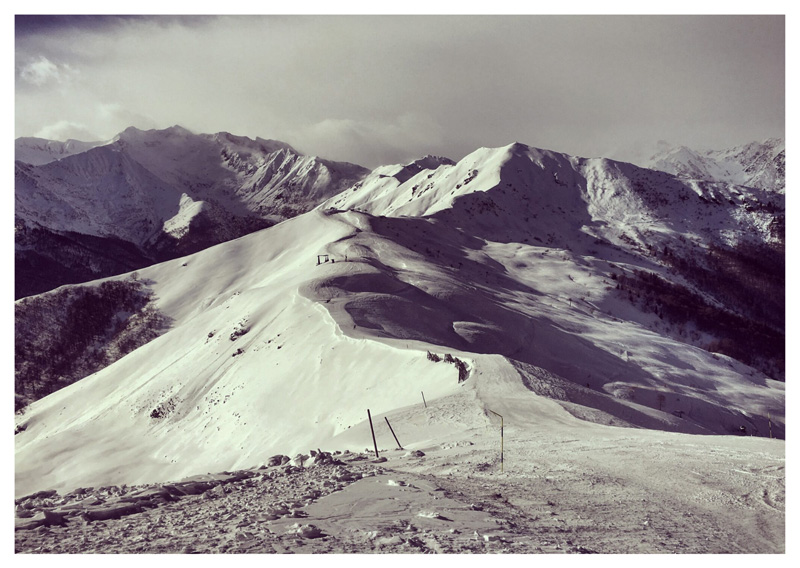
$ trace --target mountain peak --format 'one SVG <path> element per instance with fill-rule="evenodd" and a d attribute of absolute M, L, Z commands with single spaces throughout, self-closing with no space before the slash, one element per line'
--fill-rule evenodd
<path fill-rule="evenodd" d="M 194 133 L 184 127 L 176 124 L 163 131 L 171 135 L 179 135 L 184 136 L 189 135 L 193 135 Z"/>
<path fill-rule="evenodd" d="M 164 129 L 151 129 L 145 130 L 132 126 L 128 127 L 117 135 L 113 141 L 138 138 L 145 136 L 150 137 L 160 135 L 167 137 L 185 137 L 195 135 L 191 131 L 177 124 Z"/>
<path fill-rule="evenodd" d="M 442 165 L 455 165 L 456 162 L 447 157 L 428 154 L 412 162 L 407 166 L 414 165 L 418 166 L 424 169 L 435 169 Z"/>
<path fill-rule="evenodd" d="M 525 144 L 518 141 L 515 141 L 504 147 L 510 151 L 517 152 L 524 152 L 528 151 L 531 147 Z"/>
<path fill-rule="evenodd" d="M 298 155 L 304 155 L 289 144 L 285 142 L 272 139 L 264 139 L 256 136 L 255 142 L 261 146 L 264 151 L 269 152 L 273 152 L 281 150 L 287 150 Z"/>

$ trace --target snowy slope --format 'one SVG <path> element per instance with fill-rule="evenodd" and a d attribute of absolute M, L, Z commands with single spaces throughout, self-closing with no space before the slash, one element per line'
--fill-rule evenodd
<path fill-rule="evenodd" d="M 722 182 L 762 189 L 779 193 L 785 193 L 785 143 L 783 139 L 772 138 L 761 142 L 756 142 L 720 151 L 695 151 L 684 146 L 673 147 L 664 142 L 659 143 L 658 151 L 644 165 L 650 168 L 667 172 L 683 178 L 689 179 Z"/>
<path fill-rule="evenodd" d="M 780 239 L 774 232 L 773 221 L 784 209 L 782 196 L 769 192 L 716 181 L 683 180 L 665 173 L 606 159 L 583 159 L 515 143 L 501 148 L 481 148 L 454 164 L 444 164 L 423 169 L 411 177 L 397 175 L 398 167 L 380 167 L 348 191 L 329 200 L 325 206 L 341 209 L 358 209 L 378 215 L 403 216 L 435 216 L 457 224 L 469 232 L 496 240 L 579 247 L 598 239 L 623 246 L 632 242 L 643 248 L 682 238 L 693 242 L 734 244 L 742 241 L 773 242 Z"/>
<path fill-rule="evenodd" d="M 15 160 L 24 162 L 31 165 L 42 165 L 76 154 L 84 152 L 94 147 L 110 143 L 108 142 L 84 142 L 72 139 L 63 142 L 33 137 L 20 137 L 15 140 Z"/>
<path fill-rule="evenodd" d="M 143 131 L 131 127 L 104 145 L 18 140 L 15 187 L 15 220 L 19 229 L 17 269 L 25 283 L 17 287 L 23 296 L 44 291 L 53 279 L 43 272 L 63 274 L 56 284 L 79 282 L 87 273 L 96 278 L 113 274 L 96 268 L 113 264 L 110 259 L 86 250 L 60 262 L 60 244 L 66 236 L 73 241 L 86 241 L 86 236 L 120 240 L 140 249 L 140 255 L 153 261 L 173 258 L 252 232 L 308 210 L 360 179 L 367 171 L 358 166 L 302 155 L 286 143 L 258 138 L 254 140 L 225 133 L 197 135 L 177 126 L 168 129 Z M 63 150 L 59 160 L 29 159 L 37 148 Z"/>
<path fill-rule="evenodd" d="M 169 219 L 177 213 L 180 193 L 113 145 L 105 145 L 39 168 L 17 162 L 15 188 L 15 217 L 28 225 L 40 226 L 59 232 L 71 231 L 88 235 L 117 237 L 142 246 L 160 232 L 165 219 Z"/>
<path fill-rule="evenodd" d="M 588 436 L 612 425 L 693 433 L 734 433 L 743 424 L 759 436 L 783 434 L 783 386 L 751 368 L 662 335 L 647 325 L 649 319 L 616 295 L 606 280 L 608 260 L 575 256 L 568 251 L 520 243 L 488 242 L 438 219 L 377 217 L 355 212 L 330 213 L 320 208 L 261 232 L 140 271 L 157 296 L 156 307 L 175 322 L 169 332 L 99 372 L 32 404 L 17 421 L 22 431 L 16 435 L 16 491 L 176 479 L 191 474 L 254 466 L 276 452 L 293 453 L 319 447 L 362 449 L 369 444 L 363 429 L 365 410 L 402 418 L 420 405 L 420 391 L 449 410 L 411 435 L 414 443 L 429 444 L 487 424 L 489 407 L 525 431 L 571 428 Z M 451 354 L 468 364 L 469 378 L 460 385 L 455 365 L 427 360 L 426 353 Z M 327 254 L 335 261 L 316 265 L 317 254 Z"/>
<path fill-rule="evenodd" d="M 16 217 L 26 222 L 39 224 L 53 230 L 120 237 L 142 246 L 169 221 L 173 231 L 181 200 L 187 198 L 194 202 L 209 202 L 236 216 L 285 216 L 280 212 L 286 207 L 296 207 L 298 211 L 308 210 L 320 201 L 359 179 L 363 170 L 357 166 L 330 162 L 299 154 L 287 144 L 259 139 L 253 140 L 224 133 L 212 135 L 196 135 L 177 126 L 168 129 L 143 131 L 131 127 L 118 135 L 111 143 L 72 155 L 40 167 L 17 164 Z M 186 226 L 191 212 L 198 213 L 199 207 L 181 212 Z"/>
<path fill-rule="evenodd" d="M 141 541 L 153 541 L 161 551 L 195 536 L 211 551 L 233 551 L 257 541 L 268 552 L 416 551 L 781 552 L 785 551 L 785 448 L 785 418 L 785 383 L 709 347 L 718 337 L 691 319 L 678 324 L 633 299 L 633 289 L 619 288 L 623 277 L 645 272 L 670 282 L 667 296 L 691 290 L 701 298 L 688 307 L 719 316 L 741 307 L 695 278 L 674 259 L 745 242 L 758 251 L 780 251 L 782 233 L 773 230 L 784 214 L 782 193 L 713 180 L 689 179 L 605 159 L 583 159 L 517 144 L 480 149 L 458 162 L 430 156 L 409 164 L 379 167 L 317 208 L 258 232 L 138 271 L 137 281 L 153 293 L 149 309 L 171 325 L 166 332 L 99 371 L 34 402 L 15 418 L 15 496 L 94 485 L 110 506 L 139 492 L 133 484 L 219 477 L 205 474 L 253 468 L 246 479 L 115 521 L 92 524 L 92 539 L 80 528 L 30 531 L 28 551 L 57 534 L 61 551 L 101 550 L 142 551 Z M 182 238 L 195 219 L 267 203 L 279 188 L 267 179 L 302 179 L 299 193 L 319 196 L 317 181 L 336 177 L 301 160 L 285 144 L 220 135 L 196 138 L 179 128 L 161 134 L 126 131 L 116 143 L 52 163 L 46 171 L 18 163 L 19 182 L 27 187 L 29 216 L 103 232 L 128 196 L 129 215 L 150 216 L 165 234 Z M 346 466 L 309 466 L 300 455 L 288 467 L 259 469 L 274 454 L 373 449 L 366 409 L 370 410 L 386 471 L 362 479 L 341 473 L 366 457 L 347 453 Z M 82 182 L 107 179 L 103 214 L 81 217 Z M 300 540 L 296 516 L 321 528 L 327 538 Z M 148 223 L 126 228 L 131 239 L 153 239 Z M 723 259 L 738 270 L 750 267 L 731 246 Z M 66 318 L 83 332 L 92 338 L 92 318 Z M 58 195 L 47 176 L 68 181 L 75 190 Z M 53 500 L 38 496 L 18 505 L 36 507 L 53 508 Z M 41 326 L 53 313 L 31 310 L 28 316 Z M 224 147 L 224 165 L 209 160 L 217 143 Z M 736 323 L 752 324 L 758 318 L 741 310 Z M 154 540 L 135 533 L 142 524 L 153 528 Z M 53 292 L 16 303 L 33 305 Z M 388 420 L 405 448 L 397 450 Z M 131 278 L 124 275 L 82 285 Z"/>
<path fill-rule="evenodd" d="M 332 241 L 353 232 L 354 226 L 312 212 L 292 222 L 208 250 L 183 261 L 177 260 L 139 271 L 143 278 L 153 279 L 160 309 L 176 319 L 172 331 L 100 372 L 41 401 L 25 415 L 28 428 L 18 436 L 17 486 L 20 491 L 44 483 L 102 483 L 107 479 L 142 481 L 236 467 L 259 461 L 273 448 L 290 446 L 295 450 L 306 449 L 363 420 L 366 401 L 375 413 L 416 402 L 421 388 L 431 400 L 456 389 L 457 373 L 453 367 L 428 363 L 423 350 L 397 350 L 379 343 L 345 336 L 320 303 L 327 292 L 319 280 L 361 269 L 361 264 L 314 265 L 315 255 Z M 164 418 L 150 417 L 156 408 L 164 409 Z"/>
<path fill-rule="evenodd" d="M 215 200 L 232 212 L 242 215 L 273 215 L 280 218 L 290 216 L 282 212 L 296 208 L 295 214 L 309 209 L 324 199 L 339 192 L 362 177 L 366 170 L 353 164 L 333 162 L 310 156 L 304 156 L 285 143 L 258 138 L 254 140 L 225 133 L 196 135 L 178 126 L 167 129 L 143 131 L 131 127 L 118 135 L 115 144 L 154 174 L 197 200 Z"/>

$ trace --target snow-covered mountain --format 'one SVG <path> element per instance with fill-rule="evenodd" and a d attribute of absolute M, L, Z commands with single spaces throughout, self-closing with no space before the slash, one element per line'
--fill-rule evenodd
<path fill-rule="evenodd" d="M 712 150 L 698 151 L 682 146 L 674 147 L 665 142 L 660 142 L 656 153 L 643 166 L 667 172 L 683 178 L 708 181 L 723 182 L 781 193 L 785 193 L 785 140 L 772 137 L 762 142 L 755 142 L 721 151 Z"/>
<path fill-rule="evenodd" d="M 85 142 L 72 139 L 65 141 L 57 141 L 34 137 L 20 137 L 15 140 L 15 160 L 24 162 L 33 165 L 43 165 L 76 154 L 84 152 L 94 147 L 110 143 L 108 142 Z"/>
<path fill-rule="evenodd" d="M 370 441 L 364 430 L 365 411 L 387 416 L 405 432 L 407 447 L 428 448 L 485 431 L 492 419 L 487 409 L 502 414 L 511 433 L 569 431 L 578 437 L 635 436 L 645 443 L 648 429 L 680 433 L 784 435 L 784 392 L 781 368 L 784 342 L 778 266 L 766 269 L 758 262 L 782 256 L 783 194 L 721 182 L 686 179 L 609 160 L 577 158 L 517 144 L 479 150 L 457 162 L 429 157 L 410 164 L 379 167 L 315 209 L 257 233 L 106 281 L 131 284 L 155 320 L 169 325 L 160 335 L 85 378 L 32 403 L 17 419 L 16 491 L 176 479 L 190 474 L 255 466 L 274 452 L 293 453 L 319 447 L 363 449 Z M 96 283 L 74 288 L 66 306 L 57 291 L 17 301 L 17 328 L 27 331 L 17 344 L 19 366 L 47 356 L 36 342 L 54 319 L 49 306 L 61 306 L 60 333 L 90 339 L 59 344 L 58 350 L 77 348 L 84 362 L 102 356 L 106 345 L 118 349 L 144 308 L 112 309 L 125 287 Z M 123 152 L 171 188 L 182 182 L 169 176 L 168 156 L 183 157 L 184 132 L 158 138 L 161 171 L 130 152 Z M 237 204 L 259 203 L 266 184 L 254 183 Z M 112 172 L 108 158 L 100 153 L 87 167 Z M 101 319 L 90 307 L 94 302 L 109 306 Z M 422 417 L 420 390 L 433 410 Z M 206 144 L 193 138 L 197 154 Z M 130 229 L 146 237 L 146 226 Z"/>
<path fill-rule="evenodd" d="M 138 249 L 140 259 L 127 270 L 195 251 L 240 236 L 308 210 L 363 177 L 367 171 L 353 164 L 333 162 L 300 154 L 287 144 L 258 138 L 254 140 L 225 133 L 196 135 L 178 126 L 163 130 L 127 129 L 110 142 L 102 145 L 49 143 L 18 139 L 15 184 L 18 276 L 17 297 L 46 290 L 63 283 L 84 281 L 114 273 L 97 268 L 113 264 L 113 258 L 96 254 L 89 243 L 108 238 L 115 252 L 119 241 Z M 63 149 L 60 159 L 45 162 L 37 149 Z M 68 239 L 76 253 L 62 255 L 61 242 Z"/>

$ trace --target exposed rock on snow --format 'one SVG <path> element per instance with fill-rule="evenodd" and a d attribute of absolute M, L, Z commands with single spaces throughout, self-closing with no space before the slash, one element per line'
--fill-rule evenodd
<path fill-rule="evenodd" d="M 270 457 L 267 463 L 268 466 L 272 467 L 282 465 L 284 465 L 290 461 L 290 457 L 283 455 L 275 455 Z"/>

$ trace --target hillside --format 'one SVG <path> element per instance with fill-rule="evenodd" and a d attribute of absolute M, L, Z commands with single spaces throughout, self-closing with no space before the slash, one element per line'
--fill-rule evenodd
<path fill-rule="evenodd" d="M 634 503 L 660 492 L 640 523 L 662 523 L 689 509 L 715 527 L 736 525 L 746 551 L 782 550 L 781 537 L 763 549 L 755 536 L 759 522 L 780 531 L 783 521 L 783 441 L 786 409 L 781 350 L 784 328 L 775 303 L 758 312 L 730 289 L 767 297 L 783 286 L 750 275 L 761 250 L 782 257 L 782 234 L 773 229 L 783 214 L 782 200 L 773 192 L 769 207 L 761 206 L 759 190 L 718 182 L 695 182 L 609 160 L 589 160 L 519 145 L 479 150 L 457 162 L 431 157 L 406 165 L 382 166 L 313 210 L 255 233 L 124 275 L 17 301 L 17 329 L 36 340 L 48 329 L 48 309 L 110 296 L 100 288 L 128 290 L 129 303 L 94 323 L 80 316 L 60 318 L 74 329 L 90 331 L 80 361 L 106 357 L 92 374 L 33 402 L 16 416 L 16 496 L 40 490 L 168 482 L 205 473 L 258 468 L 277 452 L 293 456 L 314 449 L 362 451 L 372 446 L 365 414 L 370 409 L 382 451 L 395 443 L 383 419 L 389 419 L 406 451 L 420 449 L 429 457 L 421 463 L 390 454 L 397 471 L 430 476 L 434 487 L 446 484 L 455 492 L 500 480 L 522 512 L 545 505 L 529 501 L 549 483 L 580 497 L 552 510 L 578 524 L 585 516 L 624 532 L 634 529 L 611 523 Z M 673 550 L 669 546 L 637 548 L 618 531 L 606 536 L 604 551 Z M 503 415 L 510 472 L 498 471 L 498 415 Z M 714 258 L 732 279 L 724 286 L 692 274 L 711 269 Z M 158 336 L 122 354 L 120 338 L 139 335 L 142 329 Z M 711 478 L 714 490 L 698 509 L 695 497 Z M 736 520 L 722 504 L 735 501 L 744 513 Z M 137 327 L 142 312 L 158 325 Z M 521 513 L 528 528 L 542 523 Z M 753 338 L 741 346 L 741 329 Z M 360 498 L 349 492 L 345 508 Z"/>
<path fill-rule="evenodd" d="M 722 150 L 695 151 L 684 146 L 674 147 L 666 143 L 660 143 L 658 150 L 644 165 L 650 168 L 667 172 L 688 179 L 723 182 L 781 193 L 785 193 L 785 140 L 775 138 Z"/>
<path fill-rule="evenodd" d="M 40 293 L 66 283 L 78 283 L 135 269 L 163 260 L 179 257 L 266 227 L 310 209 L 362 177 L 367 170 L 351 164 L 333 162 L 303 155 L 284 143 L 258 138 L 254 140 L 225 133 L 196 135 L 178 126 L 163 130 L 141 131 L 131 127 L 106 144 L 54 143 L 37 139 L 18 139 L 15 185 L 15 262 L 17 271 L 16 298 Z"/>
<path fill-rule="evenodd" d="M 59 159 L 86 151 L 94 147 L 106 144 L 108 142 L 84 142 L 72 139 L 63 142 L 34 137 L 20 137 L 15 140 L 15 160 L 34 165 L 43 165 Z"/>
<path fill-rule="evenodd" d="M 83 476 L 84 464 L 121 463 L 99 455 L 151 455 L 151 461 L 137 474 L 128 468 L 111 475 L 143 481 L 167 471 L 182 475 L 208 467 L 229 468 L 248 463 L 280 442 L 294 450 L 330 442 L 334 435 L 363 420 L 363 405 L 354 403 L 372 390 L 370 406 L 378 413 L 416 403 L 421 389 L 432 399 L 459 391 L 457 367 L 429 361 L 425 353 L 449 353 L 466 362 L 472 378 L 490 364 L 497 377 L 562 402 L 574 415 L 605 423 L 687 432 L 734 433 L 742 426 L 761 435 L 782 436 L 783 385 L 746 364 L 692 345 L 684 329 L 637 306 L 614 286 L 614 275 L 644 269 L 670 275 L 635 247 L 593 245 L 593 237 L 578 238 L 579 226 L 563 223 L 554 240 L 570 238 L 570 249 L 536 243 L 537 232 L 557 226 L 555 222 L 529 233 L 534 244 L 482 237 L 491 231 L 514 230 L 510 216 L 502 227 L 493 224 L 494 209 L 478 210 L 467 200 L 495 196 L 496 186 L 486 192 L 475 191 L 430 217 L 378 217 L 365 213 L 320 208 L 262 232 L 138 272 L 154 297 L 152 308 L 173 323 L 170 331 L 97 373 L 32 405 L 24 416 L 25 431 L 17 437 L 21 456 L 39 454 L 52 443 L 64 447 L 60 436 L 41 437 L 44 417 L 55 409 L 79 430 L 95 430 L 102 415 L 108 443 L 60 454 L 64 468 Z M 579 207 L 562 194 L 555 203 L 541 202 L 548 193 L 534 183 L 541 208 Z M 19 478 L 36 479 L 34 462 L 32 472 L 19 465 Z M 109 433 L 123 427 L 126 449 Z M 708 332 L 694 331 L 700 342 L 714 339 Z M 228 447 L 233 432 L 242 442 L 238 448 Z M 333 262 L 316 264 L 318 254 L 328 254 Z M 302 425 L 295 419 L 298 407 L 304 410 Z M 384 372 L 403 369 L 396 379 Z M 205 441 L 200 447 L 186 437 Z"/>

